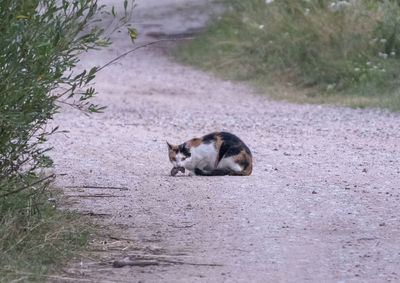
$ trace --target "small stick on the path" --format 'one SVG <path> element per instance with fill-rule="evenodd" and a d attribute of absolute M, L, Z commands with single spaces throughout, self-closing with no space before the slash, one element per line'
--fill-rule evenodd
<path fill-rule="evenodd" d="M 220 264 L 214 264 L 196 263 L 177 261 L 164 259 L 144 258 L 131 259 L 129 258 L 124 258 L 123 260 L 119 261 L 114 261 L 113 263 L 113 267 L 118 268 L 120 268 L 126 266 L 138 266 L 143 267 L 153 265 L 160 265 L 160 263 L 173 264 L 187 265 L 200 266 L 208 266 L 215 267 L 224 266 Z"/>
<path fill-rule="evenodd" d="M 122 190 L 120 191 L 125 190 L 129 190 L 129 188 L 125 187 L 106 186 L 93 186 L 86 185 L 82 186 L 65 186 L 65 188 L 79 188 L 96 189 L 113 189 Z"/>
<path fill-rule="evenodd" d="M 224 266 L 221 264 L 212 264 L 198 263 L 194 263 L 178 261 L 175 261 L 163 259 L 158 259 L 158 261 L 167 263 L 176 264 L 186 265 L 201 266 L 213 266 L 211 267 Z"/>
<path fill-rule="evenodd" d="M 108 197 L 112 198 L 115 197 L 113 198 L 126 197 L 124 196 L 119 196 L 111 195 L 99 194 L 97 195 L 69 195 L 66 197 L 73 197 L 88 198 L 92 198 L 92 197 L 97 198 L 101 198 L 105 197 L 104 198 Z"/>
<path fill-rule="evenodd" d="M 112 235 L 108 237 L 113 240 L 124 241 L 135 242 L 135 240 L 127 238 L 118 237 L 114 236 L 113 237 Z"/>
<path fill-rule="evenodd" d="M 167 225 L 174 228 L 179 228 L 183 229 L 186 228 L 190 228 L 196 225 L 196 223 L 194 224 L 183 226 L 178 226 L 171 224 L 173 225 Z"/>
<path fill-rule="evenodd" d="M 132 260 L 128 258 L 126 258 L 121 261 L 114 261 L 113 263 L 113 267 L 118 268 L 120 268 L 126 266 L 137 266 L 142 267 L 154 265 L 159 265 L 159 262 L 155 261 L 145 260 Z"/>
<path fill-rule="evenodd" d="M 90 212 L 86 212 L 88 213 L 83 213 L 83 215 L 91 216 L 95 216 L 104 217 L 112 216 L 112 214 L 98 213 Z"/>
<path fill-rule="evenodd" d="M 109 186 L 111 187 L 105 186 L 84 186 L 81 188 L 86 188 L 91 189 L 89 188 L 96 189 L 112 189 L 125 190 L 129 190 L 129 188 L 125 187 L 117 187 Z"/>

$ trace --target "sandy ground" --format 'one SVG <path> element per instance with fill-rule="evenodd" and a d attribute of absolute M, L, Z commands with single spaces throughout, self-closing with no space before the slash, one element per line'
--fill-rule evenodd
<path fill-rule="evenodd" d="M 115 237 L 101 244 L 98 253 L 83 258 L 68 269 L 65 277 L 77 277 L 81 281 L 98 282 L 400 282 L 400 168 L 400 136 L 399 115 L 374 110 L 359 110 L 313 105 L 298 105 L 268 100 L 267 96 L 254 94 L 248 87 L 214 78 L 210 75 L 178 64 L 164 53 L 168 45 L 159 45 L 139 50 L 103 71 L 97 77 L 98 102 L 108 106 L 105 114 L 88 116 L 71 109 L 66 109 L 56 117 L 56 122 L 71 132 L 66 135 L 55 135 L 50 143 L 57 147 L 52 153 L 55 163 L 55 172 L 67 174 L 58 178 L 58 185 L 65 188 L 72 209 L 94 214 L 93 219 L 108 227 Z M 253 174 L 249 177 L 171 177 L 165 141 L 178 143 L 217 130 L 225 130 L 235 133 L 244 140 L 253 152 L 254 164 Z M 139 1 L 134 23 L 140 32 L 140 43 L 154 40 L 145 35 L 150 32 L 181 33 L 203 26 L 210 11 L 207 1 L 186 1 L 182 0 L 146 1 Z M 119 34 L 112 48 L 82 57 L 82 66 L 104 63 L 133 47 L 127 34 Z M 164 260 L 186 262 L 182 264 L 163 262 L 160 266 L 112 268 L 111 261 L 139 255 Z M 85 189 L 83 185 L 125 187 L 129 190 Z"/>

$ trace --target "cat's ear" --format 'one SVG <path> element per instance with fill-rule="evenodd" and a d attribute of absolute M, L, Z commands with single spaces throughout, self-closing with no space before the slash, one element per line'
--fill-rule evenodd
<path fill-rule="evenodd" d="M 169 141 L 166 141 L 168 148 L 170 151 L 172 149 L 172 145 L 167 142 Z"/>

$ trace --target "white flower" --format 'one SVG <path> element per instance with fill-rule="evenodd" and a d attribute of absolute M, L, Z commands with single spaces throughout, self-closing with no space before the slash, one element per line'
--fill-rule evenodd
<path fill-rule="evenodd" d="M 395 50 L 394 52 L 393 50 L 390 54 L 391 56 L 395 56 L 396 54 Z"/>
<path fill-rule="evenodd" d="M 335 12 L 336 11 L 342 10 L 343 9 L 347 7 L 348 6 L 350 6 L 350 3 L 346 1 L 339 1 L 335 2 L 331 2 L 329 6 L 329 8 L 330 10 Z"/>
<path fill-rule="evenodd" d="M 310 10 L 311 9 L 307 8 L 305 9 L 305 13 L 303 14 L 308 15 L 310 11 Z"/>
<path fill-rule="evenodd" d="M 259 29 L 262 30 L 264 27 L 264 25 L 259 25 Z"/>
<path fill-rule="evenodd" d="M 339 1 L 337 2 L 338 6 L 344 7 L 342 6 L 348 6 L 351 4 L 349 2 L 345 1 Z"/>
<path fill-rule="evenodd" d="M 379 52 L 378 55 L 379 57 L 383 57 L 385 59 L 389 56 L 385 53 Z"/>
<path fill-rule="evenodd" d="M 266 0 L 265 3 L 268 4 L 273 3 L 275 1 L 273 0 Z"/>
<path fill-rule="evenodd" d="M 361 71 L 360 70 L 360 68 L 355 68 L 354 70 L 357 72 Z"/>
<path fill-rule="evenodd" d="M 383 38 L 381 39 L 380 40 L 381 43 L 386 43 L 387 41 L 387 40 Z"/>
<path fill-rule="evenodd" d="M 371 64 L 371 62 L 367 62 L 366 65 L 370 66 Z"/>

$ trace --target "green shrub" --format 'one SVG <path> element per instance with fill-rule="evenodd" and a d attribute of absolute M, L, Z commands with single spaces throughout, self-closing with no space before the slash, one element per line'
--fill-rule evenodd
<path fill-rule="evenodd" d="M 70 258 L 76 251 L 88 242 L 90 231 L 90 225 L 75 213 L 56 210 L 48 200 L 49 192 L 48 188 L 54 176 L 43 177 L 37 174 L 42 169 L 52 165 L 52 160 L 45 154 L 50 150 L 45 143 L 48 136 L 58 131 L 58 127 L 49 129 L 47 124 L 59 110 L 61 105 L 68 105 L 89 113 L 100 112 L 104 107 L 92 104 L 91 100 L 95 93 L 92 82 L 96 74 L 102 68 L 96 67 L 78 72 L 74 69 L 79 61 L 79 53 L 106 47 L 111 44 L 110 35 L 129 21 L 133 5 L 124 0 L 124 13 L 119 17 L 116 13 L 113 6 L 108 13 L 105 6 L 97 5 L 97 0 L 0 0 L 0 282 L 21 281 L 45 281 L 48 273 L 62 260 Z M 112 19 L 112 23 L 107 25 L 107 31 L 100 27 L 100 22 L 105 18 Z M 136 32 L 130 28 L 131 38 Z"/>
<path fill-rule="evenodd" d="M 59 109 L 60 105 L 68 104 L 79 109 L 90 112 L 100 112 L 103 108 L 90 102 L 96 91 L 91 84 L 99 67 L 77 73 L 73 70 L 79 61 L 78 55 L 89 50 L 102 48 L 111 45 L 109 34 L 129 20 L 128 2 L 125 0 L 125 14 L 106 32 L 98 24 L 107 14 L 116 17 L 114 8 L 108 13 L 103 6 L 98 6 L 96 0 L 50 1 L 44 0 L 1 0 L 0 5 L 0 162 L 0 195 L 37 181 L 35 173 L 40 168 L 51 166 L 52 160 L 45 155 L 49 149 L 44 144 L 48 136 L 56 132 L 58 128 L 48 129 L 46 124 Z"/>
<path fill-rule="evenodd" d="M 203 35 L 180 50 L 185 61 L 203 67 L 221 71 L 231 78 L 245 80 L 257 78 L 272 81 L 279 78 L 309 88 L 329 93 L 342 91 L 363 96 L 373 96 L 396 92 L 400 84 L 399 76 L 400 72 L 400 6 L 396 0 L 353 0 L 347 1 L 304 0 L 300 1 L 284 0 L 269 1 L 261 0 L 226 0 L 226 11 L 219 20 L 214 21 Z"/>

